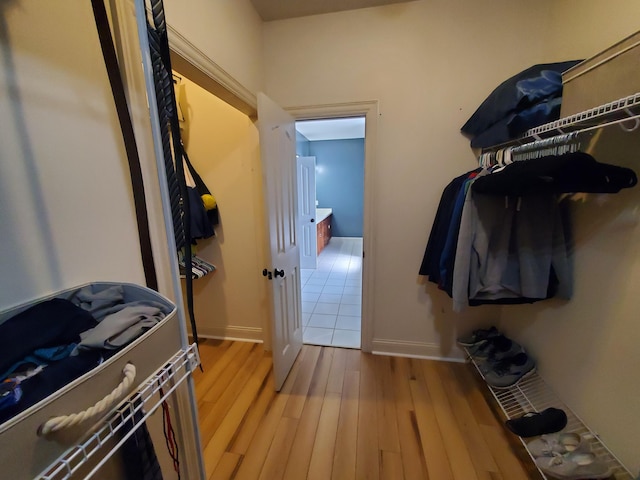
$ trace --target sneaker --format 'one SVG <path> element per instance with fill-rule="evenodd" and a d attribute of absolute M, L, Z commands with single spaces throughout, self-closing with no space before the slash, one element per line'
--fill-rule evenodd
<path fill-rule="evenodd" d="M 462 346 L 469 347 L 477 345 L 484 342 L 489 338 L 494 337 L 500 335 L 500 334 L 496 327 L 493 326 L 488 329 L 478 329 L 467 335 L 462 336 L 458 338 L 457 343 Z"/>
<path fill-rule="evenodd" d="M 513 357 L 519 353 L 525 352 L 522 346 L 511 340 L 507 339 L 507 342 L 500 342 L 495 345 L 485 360 L 476 359 L 479 368 L 483 375 L 485 375 L 489 372 L 497 368 L 501 365 L 507 364 L 511 359 Z"/>
<path fill-rule="evenodd" d="M 487 339 L 484 343 L 474 347 L 470 354 L 476 361 L 486 361 L 490 358 L 494 358 L 497 355 L 508 352 L 514 342 L 504 335 L 500 335 Z"/>
<path fill-rule="evenodd" d="M 525 377 L 535 372 L 535 362 L 530 356 L 523 352 L 521 352 L 495 367 L 485 375 L 485 381 L 491 386 L 498 389 L 505 389 L 514 386 Z"/>
<path fill-rule="evenodd" d="M 533 457 L 552 456 L 558 454 L 563 455 L 577 450 L 584 445 L 583 439 L 579 434 L 570 432 L 562 432 L 553 434 L 544 434 L 539 438 L 528 443 L 527 448 Z"/>
<path fill-rule="evenodd" d="M 494 336 L 490 337 L 472 346 L 467 348 L 469 355 L 475 359 L 482 358 L 482 359 L 487 358 L 490 353 L 493 349 L 496 343 L 501 341 L 506 338 L 501 334 Z"/>
<path fill-rule="evenodd" d="M 535 460 L 536 465 L 543 473 L 552 477 L 564 480 L 606 479 L 611 476 L 611 470 L 604 462 L 591 452 L 578 451 L 562 455 L 557 454 L 551 457 L 540 457 Z"/>

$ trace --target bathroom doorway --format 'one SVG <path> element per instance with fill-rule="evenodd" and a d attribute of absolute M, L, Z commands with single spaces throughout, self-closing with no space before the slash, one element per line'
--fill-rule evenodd
<path fill-rule="evenodd" d="M 361 348 L 362 307 L 362 280 L 365 141 L 365 117 L 360 117 L 296 121 L 296 141 L 298 161 L 298 184 L 300 236 L 302 245 L 301 252 L 301 273 L 303 336 L 304 343 L 350 348 Z"/>

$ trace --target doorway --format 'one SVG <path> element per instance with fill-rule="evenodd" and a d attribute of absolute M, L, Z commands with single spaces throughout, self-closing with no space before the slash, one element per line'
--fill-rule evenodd
<path fill-rule="evenodd" d="M 296 121 L 296 148 L 298 168 L 298 186 L 299 222 L 302 242 L 301 257 L 302 320 L 304 329 L 303 343 L 360 349 L 362 325 L 362 269 L 364 214 L 365 116 L 354 117 Z"/>

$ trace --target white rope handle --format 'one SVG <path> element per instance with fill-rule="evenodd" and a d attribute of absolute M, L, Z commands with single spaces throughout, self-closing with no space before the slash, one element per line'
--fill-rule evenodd
<path fill-rule="evenodd" d="M 100 414 L 111 408 L 131 386 L 136 376 L 136 368 L 132 363 L 127 363 L 123 370 L 124 377 L 121 383 L 109 394 L 93 406 L 81 412 L 51 418 L 41 425 L 38 431 L 38 436 L 45 436 L 51 433 L 64 429 L 72 427 L 92 417 Z"/>

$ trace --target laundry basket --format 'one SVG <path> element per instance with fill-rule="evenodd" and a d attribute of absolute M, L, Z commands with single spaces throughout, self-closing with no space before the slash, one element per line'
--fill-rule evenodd
<path fill-rule="evenodd" d="M 109 282 L 96 282 L 75 287 L 23 304 L 0 313 L 0 324 L 38 303 L 55 298 L 69 299 L 82 288 L 90 286 L 95 293 L 119 284 L 124 290 L 124 302 L 151 301 L 158 303 L 165 316 L 158 323 L 132 342 L 121 348 L 96 367 L 0 425 L 0 463 L 3 467 L 0 477 L 15 480 L 32 479 L 62 454 L 70 444 L 74 443 L 88 432 L 100 418 L 109 413 L 110 408 L 106 408 L 103 414 L 87 419 L 79 424 L 54 434 L 41 435 L 41 427 L 51 418 L 83 411 L 94 405 L 110 394 L 118 386 L 123 384 L 123 372 L 128 362 L 135 366 L 135 377 L 122 392 L 123 397 L 133 390 L 158 369 L 182 347 L 176 306 L 156 292 L 138 285 Z M 120 399 L 114 398 L 114 406 Z M 21 463 L 17 458 L 26 460 Z"/>

